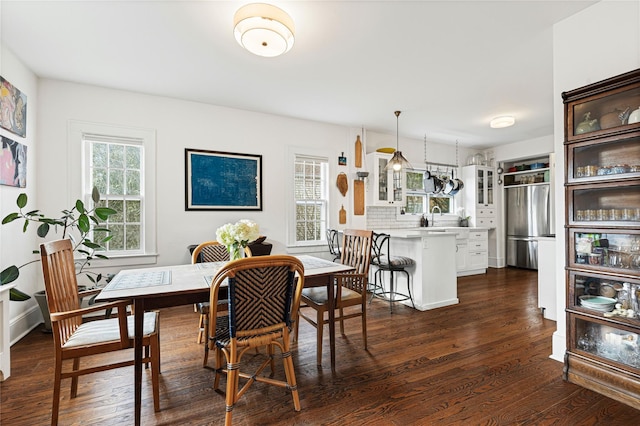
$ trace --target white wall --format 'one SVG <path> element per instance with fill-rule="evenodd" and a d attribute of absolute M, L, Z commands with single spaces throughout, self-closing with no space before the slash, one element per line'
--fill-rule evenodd
<path fill-rule="evenodd" d="M 564 210 L 564 164 L 562 160 L 564 153 L 564 115 L 561 93 L 629 71 L 640 68 L 640 0 L 620 1 L 611 1 L 605 0 L 557 24 L 554 28 L 554 143 L 556 155 L 556 222 L 557 264 L 556 268 L 557 302 L 557 329 L 553 339 L 553 358 L 562 362 L 566 345 L 565 300 L 565 259 L 566 235 L 561 231 L 565 225 Z"/>
<path fill-rule="evenodd" d="M 303 147 L 324 153 L 330 158 L 331 180 L 340 172 L 347 172 L 350 182 L 355 178 L 353 151 L 356 136 L 362 130 L 333 125 L 245 111 L 192 102 L 47 79 L 41 79 L 38 85 L 38 99 L 28 98 L 33 112 L 28 123 L 35 126 L 36 107 L 38 116 L 37 131 L 40 142 L 37 160 L 31 151 L 30 180 L 39 190 L 30 199 L 29 207 L 53 214 L 67 208 L 81 195 L 72 183 L 78 180 L 80 174 L 79 159 L 73 156 L 68 137 L 69 120 L 155 130 L 157 137 L 156 179 L 157 195 L 157 265 L 163 265 L 188 262 L 187 246 L 215 236 L 216 227 L 245 217 L 259 223 L 262 232 L 274 246 L 273 253 L 287 253 L 286 213 L 290 200 L 286 190 L 291 166 L 286 160 L 289 147 Z M 256 154 L 263 155 L 263 212 L 193 212 L 184 210 L 184 148 L 192 148 Z M 348 212 L 348 223 L 342 227 L 366 227 L 365 216 L 352 216 L 352 190 L 343 198 L 334 187 L 331 200 L 330 225 L 337 227 L 338 211 L 343 204 Z M 438 154 L 438 161 L 455 162 L 455 148 L 431 143 L 430 149 Z M 30 268 L 34 277 L 25 291 L 31 293 L 43 289 L 40 268 L 36 266 Z M 415 154 L 424 150 L 422 142 L 407 140 L 407 149 Z M 348 159 L 348 167 L 337 166 L 337 158 L 343 151 Z M 365 136 L 384 141 L 380 146 L 388 146 L 387 136 L 371 134 Z M 14 191 L 6 198 L 4 188 L 1 194 L 13 204 L 18 191 Z M 104 268 L 113 273 L 120 268 Z M 31 321 L 20 329 L 34 325 Z M 34 240 L 33 249 L 40 242 Z M 3 236 L 9 231 L 2 228 Z M 323 253 L 326 247 L 318 247 Z M 31 253 L 31 247 L 24 252 Z"/>
<path fill-rule="evenodd" d="M 351 163 L 353 158 L 350 129 L 338 126 L 232 109 L 198 103 L 51 80 L 42 80 L 40 85 L 39 128 L 45 142 L 40 153 L 38 184 L 40 190 L 39 203 L 46 209 L 61 209 L 79 196 L 69 192 L 67 183 L 81 171 L 71 166 L 78 159 L 68 158 L 67 127 L 69 120 L 76 120 L 156 130 L 157 137 L 156 182 L 157 190 L 158 264 L 163 265 L 188 261 L 187 246 L 207 238 L 214 238 L 217 226 L 243 218 L 255 220 L 260 225 L 261 231 L 274 245 L 274 252 L 286 252 L 286 232 L 285 213 L 289 196 L 284 190 L 292 166 L 285 163 L 287 146 L 304 146 L 324 152 L 331 160 L 331 177 L 343 170 L 337 166 L 337 158 L 343 150 Z M 218 211 L 206 212 L 185 211 L 184 202 L 184 148 L 191 148 L 263 155 L 263 212 Z M 337 190 L 332 192 L 336 220 L 339 205 L 343 203 L 350 210 L 350 192 L 343 201 Z"/>
<path fill-rule="evenodd" d="M 0 74 L 13 85 L 27 96 L 27 121 L 26 134 L 24 138 L 0 128 L 0 134 L 5 137 L 11 139 L 27 146 L 27 182 L 25 188 L 18 188 L 0 185 L 0 215 L 3 219 L 9 213 L 18 211 L 16 204 L 16 199 L 20 193 L 26 193 L 30 200 L 35 201 L 37 196 L 36 167 L 38 151 L 37 142 L 37 112 L 36 107 L 38 103 L 37 78 L 11 51 L 1 45 L 0 52 Z M 0 270 L 12 264 L 19 266 L 38 257 L 31 254 L 38 244 L 33 232 L 23 235 L 22 230 L 22 224 L 14 223 L 0 226 Z M 41 322 L 41 316 L 34 298 L 24 302 L 10 302 L 11 331 L 12 341 L 27 333 L 30 328 Z M 26 293 L 30 294 L 41 289 L 39 283 L 38 268 L 31 265 L 20 269 L 20 275 L 17 281 L 17 288 Z"/>

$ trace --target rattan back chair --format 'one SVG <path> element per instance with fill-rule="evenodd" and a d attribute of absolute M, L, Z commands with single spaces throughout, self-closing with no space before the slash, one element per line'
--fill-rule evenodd
<path fill-rule="evenodd" d="M 300 411 L 300 405 L 293 363 L 290 348 L 290 331 L 293 321 L 297 316 L 301 292 L 304 282 L 304 266 L 296 257 L 281 255 L 246 258 L 230 262 L 218 271 L 212 281 L 210 295 L 210 324 L 208 346 L 216 349 L 216 370 L 214 389 L 218 390 L 221 374 L 227 374 L 225 426 L 231 424 L 234 405 L 255 381 L 264 382 L 286 388 L 291 391 L 295 410 Z M 242 355 L 251 348 L 257 348 L 266 346 L 268 356 L 252 375 L 240 371 Z M 282 354 L 286 381 L 262 376 L 262 371 L 270 364 L 272 377 L 274 374 L 274 347 L 279 348 Z M 217 315 L 220 288 L 228 285 L 228 310 L 225 318 Z M 240 378 L 247 380 L 240 388 Z"/>
<path fill-rule="evenodd" d="M 84 367 L 80 369 L 80 358 L 126 349 L 133 347 L 134 331 L 133 316 L 127 316 L 127 306 L 131 301 L 118 301 L 81 308 L 78 290 L 72 244 L 68 238 L 41 244 L 40 249 L 47 301 L 51 317 L 55 355 L 53 400 L 51 424 L 56 425 L 58 420 L 61 380 L 71 378 L 71 398 L 75 398 L 77 394 L 79 376 L 110 369 L 134 365 L 133 358 L 127 360 Z M 159 317 L 157 312 L 148 312 L 144 314 L 143 343 L 145 350 L 143 362 L 151 364 L 154 409 L 159 412 L 159 384 L 160 364 L 159 341 Z M 86 314 L 113 308 L 117 308 L 118 318 L 95 320 L 84 323 L 82 317 Z M 63 363 L 67 360 L 74 360 L 71 371 L 63 371 Z"/>
<path fill-rule="evenodd" d="M 196 246 L 192 253 L 191 258 L 192 264 L 206 262 L 230 261 L 230 257 L 229 253 L 225 245 L 220 244 L 219 241 L 212 241 L 204 242 Z M 202 302 L 194 305 L 194 311 L 199 314 L 197 343 L 203 343 L 205 340 L 205 331 L 208 327 L 209 307 L 209 302 Z"/>
<path fill-rule="evenodd" d="M 368 278 L 372 244 L 372 231 L 364 230 L 344 230 L 343 234 L 340 263 L 354 267 L 354 272 L 334 274 L 335 284 L 335 306 L 339 313 L 334 320 L 340 322 L 340 331 L 344 336 L 344 320 L 360 316 L 362 323 L 362 333 L 364 348 L 367 349 L 366 305 Z M 300 310 L 299 316 L 303 318 L 317 329 L 317 364 L 321 365 L 322 357 L 323 327 L 329 322 L 325 315 L 328 310 L 328 297 L 327 288 L 323 286 L 303 289 L 301 300 L 304 308 Z M 305 313 L 306 308 L 313 308 L 316 312 L 315 319 Z M 344 309 L 359 305 L 360 309 L 345 313 Z M 297 328 L 300 324 L 296 323 L 295 339 L 297 340 Z"/>

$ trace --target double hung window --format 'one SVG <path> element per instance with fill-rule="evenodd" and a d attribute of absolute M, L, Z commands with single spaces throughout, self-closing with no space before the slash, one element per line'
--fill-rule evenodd
<path fill-rule="evenodd" d="M 313 244 L 326 242 L 326 235 L 328 211 L 328 158 L 305 156 L 296 154 L 294 160 L 294 179 L 295 229 L 295 239 L 294 244 Z"/>

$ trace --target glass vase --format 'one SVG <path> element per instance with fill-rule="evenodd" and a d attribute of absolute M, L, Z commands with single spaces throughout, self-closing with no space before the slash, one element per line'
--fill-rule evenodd
<path fill-rule="evenodd" d="M 230 258 L 231 261 L 241 259 L 242 257 L 242 247 L 238 244 L 234 244 L 227 247 L 229 252 Z"/>

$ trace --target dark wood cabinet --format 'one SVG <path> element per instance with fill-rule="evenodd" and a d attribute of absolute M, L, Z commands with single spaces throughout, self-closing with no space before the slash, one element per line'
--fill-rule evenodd
<path fill-rule="evenodd" d="M 640 113 L 640 69 L 562 94 L 565 109 L 565 185 L 567 260 L 566 283 L 567 347 L 564 370 L 564 379 L 640 409 L 640 123 L 636 120 Z"/>

